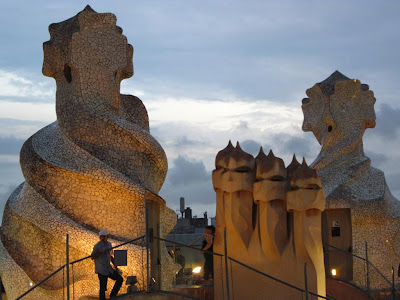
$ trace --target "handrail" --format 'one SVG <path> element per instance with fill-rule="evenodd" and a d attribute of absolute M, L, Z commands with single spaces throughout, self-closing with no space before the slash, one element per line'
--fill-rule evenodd
<path fill-rule="evenodd" d="M 37 287 L 46 281 L 57 273 L 62 269 L 66 267 L 68 265 L 66 264 L 64 264 L 56 270 L 47 276 L 29 289 L 17 298 L 14 300 L 18 300 L 20 299 L 28 294 Z M 127 244 L 132 243 L 145 237 L 145 235 L 142 236 L 117 245 L 109 249 L 110 250 L 120 247 Z M 72 265 L 81 261 L 91 258 L 91 255 L 84 257 L 71 262 L 69 264 Z"/>
<path fill-rule="evenodd" d="M 56 270 L 50 274 L 33 286 L 21 295 L 14 300 L 18 300 L 25 296 L 32 291 L 37 287 L 46 281 L 57 273 L 61 270 L 66 267 L 66 264 L 64 264 Z"/>
<path fill-rule="evenodd" d="M 345 252 L 343 253 L 349 254 L 349 253 L 353 256 L 360 259 L 365 261 L 366 259 L 353 253 L 354 252 L 346 251 L 344 250 L 328 244 L 327 243 L 323 243 L 323 246 L 326 246 L 334 249 L 338 251 Z"/>
<path fill-rule="evenodd" d="M 235 259 L 228 256 L 229 259 L 240 265 L 253 271 L 285 285 L 297 290 L 301 292 L 305 292 L 304 290 L 291 284 L 274 277 L 268 274 L 262 272 Z M 394 286 L 392 284 L 375 265 L 368 261 L 364 258 L 347 251 L 338 248 L 323 242 L 324 247 L 329 247 L 339 251 L 344 252 L 365 261 L 373 267 L 377 272 L 396 292 L 400 294 L 400 291 Z M 66 263 L 37 283 L 21 295 L 14 300 L 18 300 L 22 298 L 28 294 L 46 281 L 53 276 L 66 267 Z M 191 246 L 187 245 L 173 241 L 153 236 L 153 238 L 157 239 L 161 241 L 172 243 L 180 246 L 197 250 L 202 250 Z M 109 249 L 111 250 L 142 239 L 145 238 L 145 235 L 142 236 L 117 245 Z M 68 263 L 71 265 L 80 262 L 89 258 L 91 258 L 91 254 L 87 256 Z M 312 292 L 309 292 L 311 295 L 325 299 L 330 299 L 337 300 L 337 299 L 329 295 L 329 298 L 322 296 L 316 294 Z M 222 257 L 224 255 L 206 250 L 205 252 Z"/>
<path fill-rule="evenodd" d="M 280 283 L 295 289 L 301 292 L 305 292 L 306 291 L 302 289 L 291 284 L 274 277 L 268 274 L 262 272 L 237 260 L 228 256 L 229 259 L 255 272 L 267 277 Z M 153 236 L 153 238 L 162 241 L 167 242 L 178 245 L 182 247 L 190 248 L 196 250 L 202 250 L 195 247 L 176 242 L 176 241 L 169 240 L 158 237 Z M 309 290 L 309 294 L 324 299 L 335 300 L 339 300 L 331 295 L 327 295 L 327 297 L 321 296 L 310 291 Z M 223 255 L 215 252 L 207 251 L 207 250 L 203 252 L 205 252 L 222 257 Z"/>
<path fill-rule="evenodd" d="M 388 278 L 371 262 L 365 258 L 357 255 L 352 252 L 346 251 L 344 250 L 328 244 L 327 243 L 323 243 L 323 246 L 332 248 L 338 251 L 344 252 L 344 253 L 352 255 L 352 256 L 362 260 L 364 261 L 375 269 L 375 270 L 389 285 L 393 287 L 394 290 L 396 290 L 396 292 L 400 294 L 400 292 L 396 286 L 392 286 L 392 284 Z"/>
<path fill-rule="evenodd" d="M 326 297 L 319 295 L 310 291 L 309 290 L 309 294 L 312 296 L 317 298 L 318 299 L 323 298 L 321 299 L 332 300 L 341 300 L 332 296 L 333 295 L 326 294 Z"/>
<path fill-rule="evenodd" d="M 399 293 L 400 295 L 400 292 L 395 285 L 394 287 L 391 282 L 387 279 L 385 275 L 382 274 L 382 273 L 375 265 L 370 262 L 368 262 L 378 273 L 382 277 L 388 282 L 386 283 L 390 283 L 388 284 L 398 292 L 396 293 Z"/>
<path fill-rule="evenodd" d="M 180 246 L 183 247 L 189 248 L 200 251 L 200 250 L 205 252 L 203 253 L 207 253 L 222 257 L 224 255 L 211 251 L 206 250 L 202 250 L 198 248 L 188 245 L 183 244 L 178 242 L 165 239 L 158 237 L 153 236 L 154 239 L 158 239 L 158 240 L 175 244 Z"/>
<path fill-rule="evenodd" d="M 311 295 L 315 297 L 324 299 L 329 300 L 341 300 L 337 298 L 336 298 L 333 296 L 326 293 L 326 297 L 319 295 L 311 291 L 307 292 Z"/>
<path fill-rule="evenodd" d="M 331 295 L 327 293 L 326 294 L 326 298 L 330 300 L 341 300 L 339 299 L 338 299 Z M 311 291 L 310 293 L 313 295 L 314 295 Z"/>
<path fill-rule="evenodd" d="M 127 244 L 132 243 L 136 241 L 144 238 L 146 236 L 144 235 L 142 236 L 129 241 L 122 243 L 110 248 L 105 250 L 110 250 L 123 246 Z M 81 258 L 71 262 L 69 263 L 72 265 L 76 263 L 80 262 L 89 258 L 91 258 L 91 255 L 88 255 L 88 256 Z"/>

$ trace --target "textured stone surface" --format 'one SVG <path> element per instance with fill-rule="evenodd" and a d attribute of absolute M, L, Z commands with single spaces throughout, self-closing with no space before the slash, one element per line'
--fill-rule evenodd
<path fill-rule="evenodd" d="M 380 170 L 372 167 L 370 159 L 364 155 L 362 139 L 365 129 L 375 127 L 375 118 L 374 105 L 376 100 L 373 93 L 366 84 L 362 84 L 358 79 L 350 79 L 336 71 L 324 81 L 316 84 L 306 91 L 308 98 L 303 99 L 302 108 L 304 115 L 303 130 L 313 132 L 321 146 L 321 151 L 311 166 L 316 169 L 321 179 L 326 198 L 326 209 L 335 208 L 351 208 L 353 233 L 353 253 L 365 257 L 365 250 L 364 241 L 368 241 L 369 249 L 369 258 L 387 277 L 391 279 L 391 266 L 398 266 L 399 256 L 393 251 L 394 238 L 400 227 L 400 202 L 392 196 L 385 180 L 384 173 Z M 362 286 L 363 266 L 357 265 L 355 259 L 354 266 L 354 280 Z M 370 280 L 374 288 L 388 286 L 378 275 Z"/>
<path fill-rule="evenodd" d="M 163 183 L 167 172 L 167 160 L 161 145 L 150 135 L 147 111 L 139 98 L 129 95 L 120 95 L 119 90 L 121 80 L 133 76 L 133 48 L 122 34 L 122 29 L 116 26 L 116 17 L 109 13 L 96 13 L 89 6 L 72 18 L 49 26 L 50 40 L 43 45 L 44 53 L 43 74 L 55 78 L 57 86 L 56 103 L 57 121 L 40 130 L 26 141 L 22 148 L 20 157 L 21 167 L 26 181 L 15 190 L 6 204 L 1 231 L 0 258 L 0 274 L 9 298 L 13 299 L 29 288 L 29 282 L 36 283 L 65 263 L 65 237 L 68 232 L 70 239 L 70 261 L 89 255 L 98 238 L 97 232 L 105 227 L 110 232 L 113 245 L 145 234 L 145 201 L 157 201 L 160 206 L 160 236 L 164 237 L 173 227 L 176 221 L 175 214 L 157 194 Z M 74 289 L 77 299 L 84 295 L 97 295 L 98 282 L 91 259 L 74 265 Z M 121 267 L 125 275 L 136 275 L 141 288 L 145 287 L 146 257 L 142 246 L 126 245 L 120 249 L 128 249 L 128 267 Z M 29 299 L 54 299 L 62 297 L 63 278 L 61 273 L 30 294 Z M 161 254 L 163 278 L 162 288 L 169 289 L 176 268 L 162 244 Z"/>
<path fill-rule="evenodd" d="M 304 287 L 304 263 L 308 264 L 308 277 L 310 290 L 323 296 L 325 295 L 325 274 L 321 233 L 321 213 L 326 205 L 320 179 L 315 170 L 309 168 L 305 162 L 300 165 L 294 157 L 292 164 L 286 168 L 282 159 L 275 157 L 271 150 L 267 157 L 261 149 L 256 159 L 243 151 L 238 143 L 235 148 L 229 141 L 228 146 L 216 155 L 216 168 L 213 172 L 213 183 L 217 201 L 216 220 L 216 230 L 214 252 L 224 253 L 224 230 L 226 226 L 227 236 L 228 255 L 258 270 L 276 277 L 300 288 Z M 275 281 L 263 282 L 262 278 L 256 278 L 254 272 L 240 274 L 243 270 L 232 270 L 232 275 L 240 277 L 235 281 L 233 294 L 239 299 L 254 299 L 266 294 L 274 295 L 274 299 L 301 299 L 301 294 L 296 294 L 292 289 L 283 287 Z M 224 264 L 215 258 L 215 282 L 225 281 Z M 216 299 L 225 299 L 223 285 L 214 284 Z"/>

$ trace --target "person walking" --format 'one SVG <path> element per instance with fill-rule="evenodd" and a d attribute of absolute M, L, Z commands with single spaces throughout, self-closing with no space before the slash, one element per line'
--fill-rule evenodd
<path fill-rule="evenodd" d="M 100 241 L 94 245 L 91 257 L 94 261 L 95 265 L 95 272 L 98 276 L 100 285 L 99 298 L 101 300 L 105 300 L 105 293 L 107 289 L 107 285 L 108 277 L 116 281 L 110 295 L 110 299 L 117 295 L 122 285 L 123 279 L 114 263 L 114 259 L 113 255 L 112 244 L 108 240 L 109 235 L 108 231 L 103 229 L 104 230 L 100 230 L 99 235 Z M 115 269 L 111 266 L 110 262 L 112 262 L 115 268 Z"/>

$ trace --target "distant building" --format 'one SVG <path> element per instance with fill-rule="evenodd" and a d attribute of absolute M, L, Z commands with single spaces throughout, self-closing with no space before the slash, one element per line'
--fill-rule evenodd
<path fill-rule="evenodd" d="M 204 228 L 208 225 L 208 221 L 207 212 L 204 213 L 204 217 L 202 218 L 197 218 L 197 216 L 192 217 L 192 209 L 189 207 L 187 207 L 183 210 L 181 207 L 181 212 L 183 211 L 181 219 L 177 214 L 177 223 L 173 230 L 172 229 L 171 234 L 186 234 L 199 233 L 203 233 Z"/>
<path fill-rule="evenodd" d="M 216 224 L 216 219 L 217 218 L 213 217 L 211 219 L 210 217 L 211 222 L 211 226 L 212 224 L 215 228 Z"/>
<path fill-rule="evenodd" d="M 172 258 L 176 261 L 178 261 L 176 254 L 177 253 L 184 257 L 185 261 L 183 268 L 183 276 L 176 278 L 176 283 L 191 283 L 192 277 L 192 270 L 198 267 L 202 268 L 204 264 L 204 257 L 201 252 L 202 243 L 204 239 L 204 229 L 208 224 L 208 219 L 207 212 L 204 213 L 203 218 L 198 218 L 192 215 L 192 209 L 189 207 L 184 208 L 184 200 L 183 196 L 180 200 L 180 216 L 177 214 L 177 224 L 171 232 L 166 238 L 166 239 L 172 242 L 166 242 L 166 246 Z M 191 247 L 185 247 L 180 245 L 185 245 Z M 202 273 L 198 275 L 201 276 Z"/>

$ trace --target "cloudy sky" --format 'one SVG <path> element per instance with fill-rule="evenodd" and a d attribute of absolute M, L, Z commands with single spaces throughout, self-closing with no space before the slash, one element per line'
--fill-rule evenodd
<path fill-rule="evenodd" d="M 303 133 L 301 129 L 302 120 L 301 103 L 305 90 L 337 70 L 351 78 L 357 78 L 370 85 L 376 96 L 377 127 L 367 131 L 364 140 L 366 154 L 372 159 L 372 164 L 385 172 L 388 184 L 395 196 L 400 198 L 400 117 L 400 84 L 400 1 L 253 1 L 183 0 L 55 1 L 37 1 L 2 0 L 0 12 L 0 217 L 5 202 L 12 190 L 24 180 L 19 165 L 19 151 L 24 141 L 38 130 L 55 120 L 55 81 L 40 74 L 43 58 L 42 43 L 49 39 L 48 25 L 74 16 L 88 4 L 98 12 L 113 12 L 117 17 L 117 23 L 135 49 L 134 58 L 135 75 L 122 83 L 121 92 L 139 96 L 147 107 L 150 119 L 151 132 L 166 150 L 169 163 L 168 177 L 160 193 L 174 211 L 179 208 L 179 197 L 184 196 L 187 203 L 199 217 L 206 210 L 212 217 L 215 213 L 215 198 L 210 179 L 216 153 L 227 145 L 229 140 L 241 142 L 242 148 L 256 155 L 261 144 L 267 152 L 270 148 L 288 164 L 293 153 L 311 163 L 321 149 L 311 133 Z"/>

